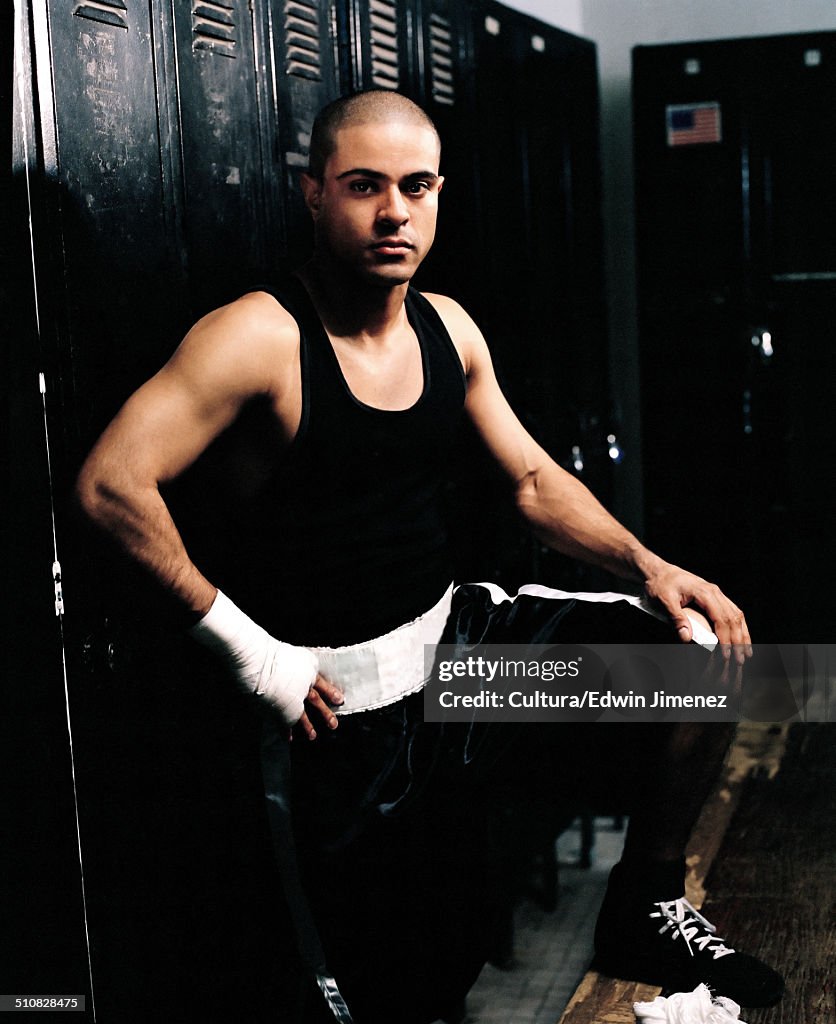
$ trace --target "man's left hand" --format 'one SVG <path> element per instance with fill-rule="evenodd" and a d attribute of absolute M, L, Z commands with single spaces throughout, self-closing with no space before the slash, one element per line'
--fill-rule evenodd
<path fill-rule="evenodd" d="M 715 585 L 668 562 L 645 580 L 645 588 L 649 597 L 660 604 L 670 616 L 683 642 L 689 642 L 692 637 L 692 629 L 684 609 L 692 602 L 701 608 L 709 619 L 720 643 L 725 657 L 729 658 L 733 649 L 738 663 L 742 664 L 752 653 L 750 636 L 744 613 Z"/>

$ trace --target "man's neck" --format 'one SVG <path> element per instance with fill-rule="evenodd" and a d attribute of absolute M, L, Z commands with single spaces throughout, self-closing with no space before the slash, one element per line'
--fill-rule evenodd
<path fill-rule="evenodd" d="M 367 284 L 327 266 L 325 261 L 315 256 L 297 272 L 309 293 L 319 316 L 329 334 L 344 338 L 369 339 L 384 338 L 405 323 L 404 305 L 409 283 L 390 285 Z"/>

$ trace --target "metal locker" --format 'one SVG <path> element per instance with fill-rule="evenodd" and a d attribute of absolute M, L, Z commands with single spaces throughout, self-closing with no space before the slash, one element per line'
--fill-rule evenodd
<path fill-rule="evenodd" d="M 600 175 L 597 147 L 597 71 L 594 45 L 492 3 L 480 5 L 476 41 L 476 90 L 484 254 L 494 303 L 489 315 L 500 327 L 503 348 L 499 357 L 509 365 L 510 387 L 525 387 L 524 400 L 532 398 L 545 374 L 552 391 L 541 402 L 551 445 L 566 429 L 553 421 L 553 407 L 576 408 L 601 399 L 607 390 L 605 321 L 602 301 Z M 499 163 L 502 172 L 488 172 Z"/>
<path fill-rule="evenodd" d="M 7 356 L 3 385 L 7 413 L 5 586 L 7 615 L 1 746 L 4 756 L 4 806 L 9 824 L 3 850 L 4 927 L 10 940 L 4 945 L 3 986 L 22 992 L 40 991 L 47 975 L 60 990 L 90 997 L 71 764 L 68 746 L 61 635 L 51 571 L 55 557 L 52 528 L 53 491 L 45 435 L 44 402 L 39 379 L 49 353 L 41 346 L 41 336 L 49 336 L 47 321 L 38 329 L 38 312 L 48 317 L 49 279 L 46 266 L 42 305 L 36 301 L 31 240 L 45 229 L 45 210 L 29 210 L 26 194 L 39 192 L 37 137 L 32 101 L 32 82 L 26 73 L 32 62 L 27 21 L 21 10 L 21 24 L 15 24 L 15 12 L 9 4 L 0 15 L 0 51 L 7 74 L 0 90 L 0 114 L 6 134 L 5 164 L 0 172 L 0 257 L 3 279 L 0 288 Z M 57 453 L 64 449 L 60 417 L 50 418 Z M 50 373 L 49 406 L 57 401 L 56 373 Z M 17 76 L 11 75 L 13 39 Z"/>
<path fill-rule="evenodd" d="M 53 349 L 50 386 L 59 387 L 64 426 L 75 456 L 80 436 L 84 441 L 101 428 L 133 385 L 145 375 L 159 355 L 166 321 L 182 315 L 172 183 L 160 159 L 160 140 L 167 132 L 156 101 L 165 99 L 165 87 L 155 80 L 155 45 L 150 7 L 131 0 L 65 4 L 49 0 L 33 0 L 35 59 L 41 115 L 41 150 L 44 162 L 43 188 L 35 198 L 48 212 L 50 228 L 35 240 L 44 294 L 51 316 L 47 342 Z M 137 310 L 150 317 L 141 336 L 137 329 Z M 152 309 L 147 304 L 148 294 L 155 295 Z"/>
<path fill-rule="evenodd" d="M 172 6 L 178 101 L 179 140 L 182 157 L 182 202 L 187 266 L 191 288 L 201 312 L 237 297 L 252 279 L 264 274 L 274 262 L 282 240 L 281 209 L 277 157 L 278 149 L 273 137 L 276 127 L 269 80 L 262 7 L 243 0 L 194 0 Z"/>
<path fill-rule="evenodd" d="M 155 78 L 155 45 L 150 6 L 132 2 L 62 3 L 34 0 L 19 5 L 15 204 L 32 226 L 17 262 L 22 286 L 17 296 L 11 378 L 22 387 L 15 401 L 12 500 L 29 566 L 25 571 L 15 560 L 20 628 L 12 664 L 19 738 L 32 737 L 32 745 L 15 747 L 19 760 L 16 767 L 29 806 L 42 808 L 31 865 L 44 873 L 27 907 L 53 893 L 52 907 L 34 927 L 52 934 L 43 959 L 32 953 L 31 921 L 21 928 L 19 949 L 30 954 L 26 977 L 55 968 L 56 983 L 90 998 L 84 910 L 94 915 L 91 880 L 101 881 L 106 843 L 91 841 L 90 825 L 102 809 L 87 784 L 96 759 L 85 739 L 98 728 L 89 700 L 101 680 L 90 666 L 82 667 L 84 641 L 103 619 L 101 587 L 89 575 L 92 560 L 73 525 L 68 491 L 82 453 L 132 389 L 158 365 L 170 342 L 169 331 L 181 331 L 184 312 L 170 177 L 159 156 L 165 89 Z M 83 908 L 73 789 L 77 782 L 88 903 Z M 53 961 L 62 936 L 71 936 L 78 947 L 64 967 Z M 48 569 L 54 558 L 63 591 L 54 593 Z M 71 718 L 76 742 L 73 767 L 68 732 Z M 107 885 L 92 885 L 100 901 L 107 898 Z M 66 973 L 83 964 L 72 986 Z M 66 919 L 52 923 L 49 915 L 63 911 Z M 63 626 L 56 613 L 68 609 Z M 72 705 L 65 707 L 65 683 Z M 36 392 L 41 372 L 43 397 Z M 107 641 L 98 648 L 106 660 Z M 96 933 L 107 943 L 107 930 Z"/>
<path fill-rule="evenodd" d="M 739 342 L 747 303 L 743 255 L 744 243 L 742 136 L 744 128 L 742 81 L 735 69 L 735 55 L 726 47 L 710 45 L 634 50 L 638 281 L 647 536 L 650 544 L 663 555 L 721 583 L 743 604 L 747 597 L 733 584 L 744 575 L 736 561 L 747 559 L 747 498 L 745 442 L 739 420 L 747 351 Z M 728 537 L 705 543 L 710 522 L 727 523 Z M 696 487 L 701 489 L 698 512 L 688 514 Z M 724 460 L 728 470 L 716 482 L 718 458 Z M 706 403 L 705 382 L 711 381 L 713 401 Z"/>
<path fill-rule="evenodd" d="M 472 128 L 477 180 L 476 207 L 466 235 L 471 240 L 476 284 L 472 312 L 485 334 L 501 386 L 517 415 L 538 440 L 547 444 L 538 393 L 547 388 L 548 373 L 537 350 L 528 304 L 529 278 L 524 152 L 524 116 L 520 100 L 520 36 L 525 17 L 497 3 L 480 3 L 473 6 L 473 103 Z M 473 502 L 471 541 L 475 564 L 482 560 L 497 579 L 512 589 L 529 578 L 538 578 L 538 546 L 520 525 L 490 464 L 473 458 L 477 480 L 467 488 Z"/>
<path fill-rule="evenodd" d="M 762 184 L 762 220 L 753 250 L 762 314 L 750 334 L 751 426 L 757 440 L 762 502 L 754 574 L 757 583 L 773 579 L 785 594 L 771 609 L 769 627 L 777 635 L 812 642 L 832 639 L 836 606 L 831 585 L 836 564 L 831 535 L 836 506 L 836 440 L 832 426 L 833 391 L 836 384 L 836 354 L 830 340 L 833 311 L 836 306 L 836 139 L 827 126 L 836 125 L 836 32 L 763 41 L 756 54 L 757 71 L 765 82 L 762 104 L 753 113 L 752 162 L 759 165 Z M 783 578 L 775 578 L 776 562 Z"/>
<path fill-rule="evenodd" d="M 311 218 L 304 204 L 298 177 L 307 168 L 311 127 L 317 111 L 340 94 L 336 8 L 326 0 L 270 0 L 267 8 L 272 44 L 272 71 L 275 84 L 282 168 L 281 189 L 285 212 L 285 231 L 281 253 L 291 265 L 297 265 L 310 253 L 312 244 Z"/>
<path fill-rule="evenodd" d="M 568 420 L 550 427 L 555 453 L 565 460 L 573 444 L 581 448 L 587 482 L 594 464 L 607 466 L 604 421 L 607 412 L 608 368 L 603 290 L 601 200 L 598 149 L 598 99 L 595 45 L 564 33 L 529 32 L 522 59 L 524 155 L 527 183 L 527 252 L 530 265 L 528 303 L 537 332 L 536 347 L 549 369 L 552 393 L 545 401 L 563 403 Z M 604 501 L 609 496 L 598 489 L 606 484 L 606 474 L 599 474 L 596 489 Z"/>
<path fill-rule="evenodd" d="M 640 331 L 649 536 L 661 551 L 718 580 L 745 609 L 757 636 L 774 641 L 827 639 L 834 610 L 829 583 L 835 563 L 828 553 L 827 531 L 836 500 L 831 469 L 836 449 L 827 418 L 835 366 L 826 323 L 836 297 L 836 146 L 822 126 L 831 120 L 836 88 L 836 33 L 638 48 L 634 55 Z"/>
<path fill-rule="evenodd" d="M 490 342 L 500 379 L 513 407 L 534 435 L 560 463 L 590 483 L 605 503 L 610 498 L 611 472 L 605 436 L 608 414 L 607 345 L 603 295 L 599 168 L 597 142 L 597 77 L 594 45 L 492 2 L 474 5 L 474 131 L 478 173 L 477 263 L 484 287 L 476 309 Z M 515 573 L 579 584 L 578 569 L 525 538 L 525 556 L 511 555 L 508 567 L 525 562 Z"/>
<path fill-rule="evenodd" d="M 407 91 L 414 78 L 413 56 L 410 44 L 413 22 L 410 0 L 347 0 L 339 6 L 342 92 L 346 93 L 375 88 Z"/>
<path fill-rule="evenodd" d="M 230 299 L 249 275 L 263 275 L 281 241 L 281 180 L 267 154 L 278 154 L 263 8 L 251 12 L 248 3 L 151 4 L 130 0 L 63 3 L 33 0 L 26 21 L 34 42 L 35 89 L 23 105 L 30 135 L 35 263 L 38 271 L 41 341 L 51 435 L 57 534 L 68 614 L 65 622 L 66 662 L 73 720 L 94 981 L 102 982 L 97 1008 L 104 1019 L 148 1021 L 164 1006 L 177 1019 L 231 1019 L 231 1004 L 247 993 L 241 1013 L 258 1020 L 256 973 L 267 968 L 257 955 L 236 960 L 229 946 L 237 907 L 255 903 L 250 877 L 193 877 L 186 864 L 196 843 L 206 848 L 208 873 L 235 853 L 211 840 L 222 816 L 257 845 L 260 806 L 247 804 L 241 767 L 245 722 L 237 738 L 225 726 L 213 734 L 206 724 L 230 720 L 224 708 L 211 710 L 217 692 L 209 682 L 197 714 L 186 710 L 196 677 L 174 638 L 154 624 L 153 605 L 136 578 L 101 563 L 102 545 L 89 539 L 73 520 L 69 491 L 81 457 L 124 399 L 167 359 L 199 309 Z M 44 671 L 41 684 L 20 689 L 21 718 L 34 714 L 43 731 L 39 742 L 68 754 L 63 693 L 53 686 L 44 710 L 32 705 L 49 675 Z M 196 995 L 200 978 L 214 981 L 227 978 L 205 1005 Z M 155 791 L 160 772 L 167 777 L 165 800 Z M 49 506 L 36 510 L 48 532 Z M 31 776 L 42 783 L 46 757 Z M 193 951 L 207 934 L 214 937 L 199 954 Z M 68 769 L 53 792 L 64 794 Z M 35 649 L 47 653 L 43 636 Z M 248 934 L 260 936 L 258 920 Z M 41 612 L 30 627 L 44 624 Z"/>
<path fill-rule="evenodd" d="M 416 4 L 416 16 L 418 28 L 414 36 L 415 44 L 419 49 L 416 59 L 419 68 L 422 90 L 419 102 L 437 121 L 442 121 L 446 112 L 451 110 L 464 99 L 464 82 L 466 65 L 465 36 L 469 21 L 464 7 L 449 0 L 425 0 Z"/>
<path fill-rule="evenodd" d="M 473 116 L 473 63 L 469 5 L 443 0 L 416 0 L 412 9 L 414 24 L 412 65 L 417 71 L 405 91 L 428 112 L 438 130 L 442 141 L 441 170 L 446 180 L 440 198 L 439 219 L 435 243 L 416 280 L 417 287 L 450 295 L 473 311 L 483 284 L 479 272 L 477 174 Z"/>
<path fill-rule="evenodd" d="M 110 640 L 104 637 L 105 599 L 90 557 L 75 525 L 68 493 L 82 455 L 133 389 L 159 367 L 181 335 L 188 317 L 178 223 L 173 213 L 176 191 L 171 168 L 162 157 L 161 142 L 169 137 L 167 80 L 155 74 L 161 56 L 152 7 L 128 0 L 67 4 L 46 0 L 31 0 L 23 19 L 31 26 L 33 90 L 19 112 L 29 139 L 32 168 L 42 161 L 43 173 L 33 173 L 28 199 L 33 220 L 32 255 L 37 275 L 37 317 L 50 444 L 58 549 L 74 614 L 67 624 L 67 667 L 81 679 L 106 662 Z"/>

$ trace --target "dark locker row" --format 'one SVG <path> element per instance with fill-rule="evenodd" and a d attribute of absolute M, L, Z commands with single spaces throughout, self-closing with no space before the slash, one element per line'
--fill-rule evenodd
<path fill-rule="evenodd" d="M 836 104 L 836 32 L 638 48 L 633 53 L 642 401 L 647 535 L 652 546 L 722 584 L 747 612 L 755 637 L 770 642 L 827 642 L 833 635 L 834 516 L 836 447 L 831 415 L 836 369 L 832 332 L 836 293 L 836 148 L 833 111 Z"/>
<path fill-rule="evenodd" d="M 16 243 L 12 437 L 13 529 L 19 543 L 11 577 L 17 597 L 11 751 L 18 787 L 15 860 L 7 877 L 18 950 L 2 967 L 14 988 L 89 991 L 61 649 L 53 602 L 53 537 L 38 373 L 43 373 L 58 548 L 67 610 L 63 621 L 92 967 L 100 1021 L 272 1021 L 281 978 L 275 909 L 278 896 L 264 835 L 256 765 L 257 724 L 207 660 L 155 618 L 155 600 L 73 520 L 68 502 L 72 480 L 85 451 L 128 394 L 160 366 L 196 317 L 309 251 L 310 233 L 296 183 L 306 163 L 309 126 L 319 106 L 349 88 L 398 88 L 426 106 L 443 136 L 445 185 L 438 241 L 418 284 L 458 297 L 486 329 L 503 382 L 520 413 L 554 455 L 608 495 L 606 356 L 601 278 L 595 46 L 494 4 L 427 0 L 195 0 L 191 3 L 129 0 L 27 0 L 21 51 L 23 99 L 17 100 L 15 174 L 11 185 Z M 521 534 L 496 480 L 467 447 L 458 456 L 469 483 L 449 496 L 462 539 L 460 572 L 516 582 L 538 575 L 558 583 L 576 578 Z M 29 244 L 30 212 L 38 283 L 33 290 Z"/>

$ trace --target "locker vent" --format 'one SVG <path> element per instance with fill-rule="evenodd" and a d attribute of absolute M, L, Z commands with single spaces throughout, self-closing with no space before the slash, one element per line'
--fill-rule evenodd
<path fill-rule="evenodd" d="M 236 27 L 234 17 L 234 0 L 226 0 L 222 3 L 217 0 L 195 0 L 192 8 L 193 50 L 206 49 L 218 55 L 231 58 L 236 58 Z"/>
<path fill-rule="evenodd" d="M 77 3 L 72 15 L 128 30 L 128 26 L 126 16 L 127 8 L 123 0 L 86 0 L 86 2 Z"/>
<path fill-rule="evenodd" d="M 450 20 L 439 14 L 433 13 L 430 19 L 430 63 L 432 96 L 435 101 L 442 104 L 453 105 L 455 101 L 453 66 L 453 35 Z"/>
<path fill-rule="evenodd" d="M 380 88 L 398 89 L 399 84 L 399 58 L 397 24 L 397 0 L 370 0 L 371 74 L 373 85 Z"/>
<path fill-rule="evenodd" d="M 315 81 L 321 81 L 320 22 L 319 6 L 317 0 L 285 0 L 284 11 L 284 27 L 286 44 L 285 73 Z"/>

